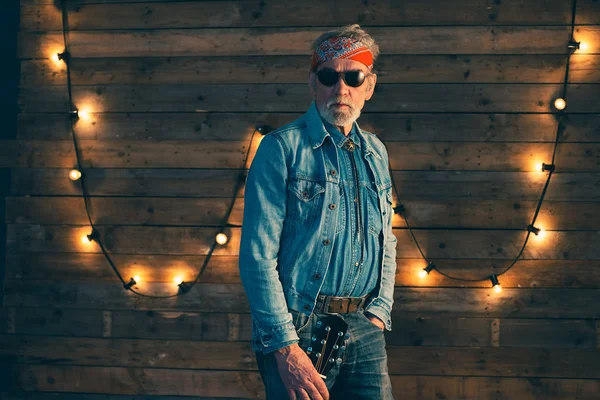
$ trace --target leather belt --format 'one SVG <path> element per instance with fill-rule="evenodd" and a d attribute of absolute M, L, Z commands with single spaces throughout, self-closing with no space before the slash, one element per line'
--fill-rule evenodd
<path fill-rule="evenodd" d="M 338 297 L 334 296 L 318 295 L 315 308 L 315 311 L 319 311 L 323 313 L 336 313 L 340 314 L 356 312 L 363 309 L 363 307 L 366 302 L 368 295 L 361 297 Z"/>

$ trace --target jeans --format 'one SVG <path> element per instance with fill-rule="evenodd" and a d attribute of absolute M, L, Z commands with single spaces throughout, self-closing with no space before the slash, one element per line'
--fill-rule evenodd
<path fill-rule="evenodd" d="M 384 333 L 365 316 L 362 310 L 354 313 L 336 315 L 348 324 L 348 328 L 345 338 L 345 346 L 337 353 L 339 359 L 327 374 L 325 382 L 330 394 L 330 400 L 393 400 L 392 389 L 388 372 Z M 265 386 L 267 400 L 281 400 L 288 399 L 288 393 L 280 378 L 274 353 L 264 354 L 259 351 L 255 353 L 260 373 Z M 313 313 L 309 316 L 290 309 L 300 341 L 298 345 L 304 350 L 311 345 L 311 336 L 319 318 L 330 314 Z"/>

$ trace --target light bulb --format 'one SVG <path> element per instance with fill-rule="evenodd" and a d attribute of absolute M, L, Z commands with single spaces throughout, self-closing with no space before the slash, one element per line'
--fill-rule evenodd
<path fill-rule="evenodd" d="M 419 271 L 419 277 L 422 278 L 428 277 L 426 276 L 428 275 L 426 271 L 422 269 L 422 270 Z"/>
<path fill-rule="evenodd" d="M 137 275 L 133 277 L 134 280 L 139 283 L 141 280 L 139 276 Z"/>
<path fill-rule="evenodd" d="M 183 282 L 183 278 L 180 276 L 176 276 L 173 280 L 175 284 L 179 285 L 180 284 Z"/>
<path fill-rule="evenodd" d="M 226 242 L 227 244 L 228 239 L 227 235 L 224 234 L 224 233 L 220 233 L 216 235 L 216 242 L 221 245 L 224 245 Z"/>
<path fill-rule="evenodd" d="M 581 42 L 580 45 L 579 50 L 582 52 L 587 52 L 587 51 L 589 47 L 587 43 L 585 42 Z"/>
<path fill-rule="evenodd" d="M 554 103 L 555 108 L 559 110 L 561 110 L 565 109 L 566 105 L 566 101 L 565 100 L 561 98 L 557 98 Z"/>
<path fill-rule="evenodd" d="M 500 293 L 502 290 L 501 285 L 499 284 L 495 285 L 494 284 L 494 289 L 496 293 Z"/>
<path fill-rule="evenodd" d="M 536 236 L 538 240 L 545 238 L 546 234 L 546 231 L 542 228 L 540 228 L 539 232 Z"/>
<path fill-rule="evenodd" d="M 91 243 L 91 242 L 88 237 L 88 235 L 83 235 L 82 238 L 81 237 L 83 243 L 87 244 Z"/>
<path fill-rule="evenodd" d="M 90 110 L 86 108 L 85 108 L 78 110 L 78 113 L 79 119 L 86 121 L 90 119 Z"/>
<path fill-rule="evenodd" d="M 74 169 L 69 172 L 69 177 L 72 181 L 76 181 L 77 180 L 81 177 L 81 173 L 79 170 L 75 169 Z"/>
<path fill-rule="evenodd" d="M 60 57 L 59 59 L 58 53 L 53 53 L 51 57 L 51 60 L 55 63 L 59 63 L 60 61 Z"/>

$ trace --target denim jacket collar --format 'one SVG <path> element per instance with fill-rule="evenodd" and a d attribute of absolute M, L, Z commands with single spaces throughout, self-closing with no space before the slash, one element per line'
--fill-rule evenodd
<path fill-rule="evenodd" d="M 331 141 L 333 139 L 325 127 L 323 123 L 314 101 L 313 101 L 306 115 L 306 122 L 308 129 L 311 144 L 313 149 L 319 148 L 324 142 L 326 137 L 330 137 Z M 379 159 L 383 157 L 373 149 L 366 139 L 364 134 L 356 122 L 355 122 L 357 129 L 357 136 L 359 137 L 361 145 L 364 148 L 365 156 L 372 154 Z"/>

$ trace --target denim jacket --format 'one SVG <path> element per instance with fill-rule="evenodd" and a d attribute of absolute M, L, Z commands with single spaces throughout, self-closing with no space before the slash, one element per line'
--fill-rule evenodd
<path fill-rule="evenodd" d="M 340 203 L 338 151 L 342 151 L 332 141 L 313 102 L 308 112 L 293 122 L 264 136 L 249 170 L 246 182 L 244 212 L 239 259 L 240 277 L 249 301 L 253 321 L 252 336 L 252 350 L 267 353 L 299 341 L 289 309 L 311 315 L 324 278 L 328 270 L 336 228 L 338 207 L 329 205 Z M 365 304 L 365 310 L 383 321 L 387 330 L 391 330 L 391 313 L 394 291 L 396 263 L 396 238 L 392 232 L 392 187 L 388 167 L 388 156 L 385 146 L 374 134 L 358 129 L 367 166 L 372 169 L 378 194 L 383 230 L 383 243 L 378 284 Z"/>

